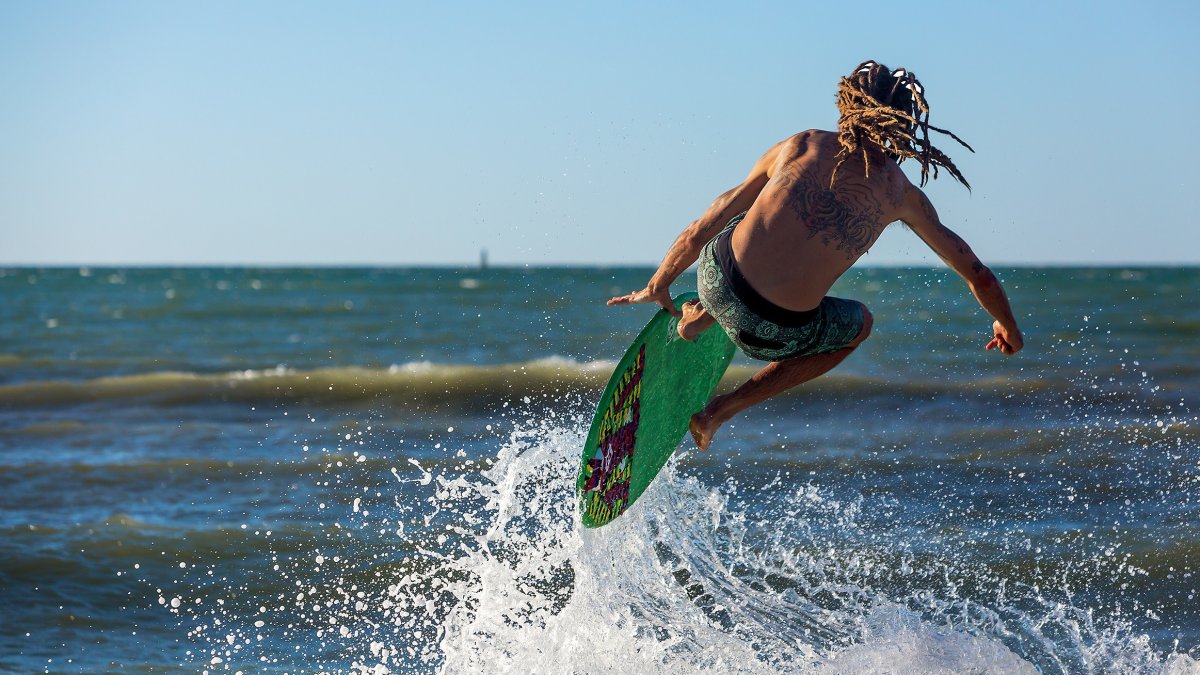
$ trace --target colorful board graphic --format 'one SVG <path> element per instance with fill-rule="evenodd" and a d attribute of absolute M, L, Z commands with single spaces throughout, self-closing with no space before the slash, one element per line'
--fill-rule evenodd
<path fill-rule="evenodd" d="M 619 516 L 642 494 L 687 433 L 690 416 L 704 407 L 728 366 L 734 352 L 734 345 L 717 325 L 706 331 L 694 342 L 685 341 L 675 332 L 678 319 L 661 309 L 640 333 L 615 369 L 602 396 L 583 450 L 577 485 L 583 524 L 588 527 L 599 527 Z M 674 298 L 676 306 L 696 297 L 696 293 L 685 293 Z"/>

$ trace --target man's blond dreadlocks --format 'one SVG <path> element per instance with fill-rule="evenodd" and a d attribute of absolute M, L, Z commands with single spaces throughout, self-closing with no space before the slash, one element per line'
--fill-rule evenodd
<path fill-rule="evenodd" d="M 893 71 L 873 61 L 866 61 L 858 66 L 849 77 L 841 77 L 838 94 L 840 158 L 831 177 L 831 185 L 842 163 L 856 152 L 861 152 L 868 172 L 869 163 L 865 141 L 871 142 L 897 158 L 898 163 L 910 158 L 916 158 L 921 165 L 921 187 L 927 184 L 931 166 L 936 179 L 939 167 L 945 169 L 957 180 L 970 190 L 970 185 L 949 157 L 930 143 L 929 136 L 930 129 L 947 135 L 974 153 L 969 145 L 947 130 L 931 126 L 928 121 L 930 109 L 921 84 L 913 74 L 903 68 Z"/>

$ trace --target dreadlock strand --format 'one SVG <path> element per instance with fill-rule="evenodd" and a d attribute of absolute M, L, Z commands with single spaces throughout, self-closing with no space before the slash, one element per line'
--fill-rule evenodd
<path fill-rule="evenodd" d="M 952 132 L 950 131 L 929 125 L 929 129 L 948 135 L 961 145 L 973 153 L 975 152 L 972 147 Z"/>
<path fill-rule="evenodd" d="M 970 185 L 962 174 L 952 160 L 941 151 L 933 147 L 930 152 L 937 161 L 934 165 L 936 171 L 937 166 L 939 165 L 946 169 L 949 173 L 970 190 Z"/>

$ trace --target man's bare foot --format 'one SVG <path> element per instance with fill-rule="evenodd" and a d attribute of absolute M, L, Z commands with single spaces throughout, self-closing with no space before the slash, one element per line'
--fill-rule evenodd
<path fill-rule="evenodd" d="M 689 429 L 696 444 L 701 451 L 706 451 L 711 443 L 714 434 L 720 424 L 711 413 L 707 413 L 707 408 L 695 414 L 690 418 Z"/>
<path fill-rule="evenodd" d="M 709 314 L 697 299 L 692 299 L 683 304 L 682 308 L 683 316 L 678 322 L 677 331 L 681 338 L 688 341 L 693 341 L 701 334 L 715 323 L 715 319 Z"/>

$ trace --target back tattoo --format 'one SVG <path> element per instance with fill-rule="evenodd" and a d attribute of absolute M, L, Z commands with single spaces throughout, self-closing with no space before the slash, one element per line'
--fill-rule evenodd
<path fill-rule="evenodd" d="M 787 192 L 786 202 L 808 229 L 810 238 L 820 237 L 822 242 L 844 252 L 848 260 L 856 258 L 867 250 L 883 225 L 881 204 L 867 186 L 840 182 L 831 187 L 820 183 L 812 171 L 801 174 L 792 167 L 785 167 L 771 179 Z"/>

